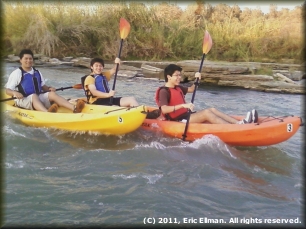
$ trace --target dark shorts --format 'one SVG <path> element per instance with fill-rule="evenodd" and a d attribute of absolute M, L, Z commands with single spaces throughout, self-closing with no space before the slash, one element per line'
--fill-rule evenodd
<path fill-rule="evenodd" d="M 188 118 L 188 112 L 187 112 L 183 114 L 174 119 L 173 119 L 169 117 L 168 121 L 169 120 L 174 121 L 182 121 L 183 119 L 187 120 Z M 191 114 L 196 112 L 194 111 L 195 112 L 191 112 Z"/>
<path fill-rule="evenodd" d="M 101 105 L 105 105 L 109 106 L 110 104 L 110 98 L 99 98 L 93 103 L 91 104 Z M 120 106 L 120 101 L 122 97 L 113 97 L 112 105 L 115 105 Z"/>

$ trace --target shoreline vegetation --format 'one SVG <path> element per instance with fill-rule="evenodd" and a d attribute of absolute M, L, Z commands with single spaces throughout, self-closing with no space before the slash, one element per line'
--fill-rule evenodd
<path fill-rule="evenodd" d="M 208 30 L 213 40 L 213 46 L 207 58 L 212 61 L 247 62 L 272 62 L 298 64 L 303 64 L 305 52 L 303 36 L 303 21 L 305 14 L 302 5 L 292 10 L 287 9 L 277 10 L 277 5 L 270 5 L 270 12 L 265 14 L 259 9 L 240 9 L 238 5 L 230 6 L 221 3 L 213 6 L 202 1 L 191 1 L 184 10 L 170 1 L 149 6 L 139 2 L 112 1 L 106 2 L 62 2 L 58 1 L 36 2 L 2 2 L 3 36 L 2 58 L 10 54 L 18 55 L 19 51 L 24 48 L 30 48 L 35 52 L 59 59 L 69 56 L 79 57 L 84 56 L 91 57 L 100 56 L 106 60 L 112 60 L 116 57 L 120 40 L 119 33 L 119 18 L 124 17 L 131 25 L 131 30 L 123 46 L 121 58 L 127 61 L 138 60 L 161 61 L 197 60 L 201 59 L 204 30 Z"/>

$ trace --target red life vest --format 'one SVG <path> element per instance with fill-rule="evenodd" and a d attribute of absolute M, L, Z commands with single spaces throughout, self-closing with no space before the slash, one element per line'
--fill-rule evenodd
<path fill-rule="evenodd" d="M 168 88 L 170 87 L 159 87 L 156 92 L 155 95 L 155 101 L 159 108 L 160 108 L 159 99 L 159 94 L 160 90 L 164 88 L 167 89 L 168 92 L 170 96 L 170 98 L 168 102 L 168 106 L 173 106 L 181 104 L 185 104 L 185 97 L 180 87 Z M 181 108 L 179 109 L 174 111 L 166 114 L 162 114 L 168 119 L 175 119 L 179 117 L 180 115 L 184 114 L 189 111 L 188 110 L 187 108 Z"/>

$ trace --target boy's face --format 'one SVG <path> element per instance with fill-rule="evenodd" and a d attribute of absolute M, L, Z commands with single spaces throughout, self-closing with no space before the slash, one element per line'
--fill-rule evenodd
<path fill-rule="evenodd" d="M 179 85 L 181 80 L 181 73 L 180 71 L 176 71 L 171 75 L 173 76 L 168 75 L 168 82 L 169 82 L 174 85 Z"/>
<path fill-rule="evenodd" d="M 91 66 L 92 72 L 95 74 L 101 74 L 103 70 L 103 68 L 104 68 L 102 64 L 98 62 L 96 62 L 92 65 L 94 66 Z"/>
<path fill-rule="evenodd" d="M 24 69 L 28 69 L 32 67 L 33 65 L 33 59 L 32 55 L 28 54 L 24 54 L 22 58 L 20 60 L 21 65 Z"/>

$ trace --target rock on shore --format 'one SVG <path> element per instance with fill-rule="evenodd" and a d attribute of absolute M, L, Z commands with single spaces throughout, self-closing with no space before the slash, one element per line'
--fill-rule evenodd
<path fill-rule="evenodd" d="M 305 80 L 306 76 L 304 71 L 305 65 L 270 63 L 246 62 L 216 62 L 205 60 L 201 73 L 202 76 L 200 84 L 242 88 L 268 92 L 288 93 L 297 94 L 305 94 Z M 186 61 L 170 62 L 132 61 L 123 61 L 118 72 L 117 76 L 131 78 L 136 77 L 155 78 L 160 80 L 164 80 L 164 69 L 168 64 L 173 63 L 182 67 L 182 82 L 193 81 L 195 73 L 199 70 L 200 60 L 184 60 Z M 68 65 L 76 67 L 80 67 L 89 68 L 90 64 L 90 58 L 84 57 L 72 58 L 74 57 L 66 57 L 61 60 L 54 58 L 50 58 L 40 54 L 35 54 L 34 57 L 35 61 L 35 65 Z M 262 68 L 268 68 L 272 69 L 272 75 L 266 75 L 256 74 Z M 6 61 L 11 62 L 19 62 L 19 57 L 13 55 L 9 55 Z M 110 69 L 115 66 L 113 64 L 105 63 L 105 70 Z"/>

